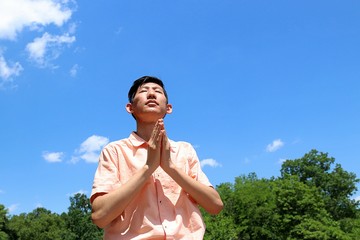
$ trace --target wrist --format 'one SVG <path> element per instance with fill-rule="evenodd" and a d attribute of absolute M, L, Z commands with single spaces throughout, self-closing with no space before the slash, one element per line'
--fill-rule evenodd
<path fill-rule="evenodd" d="M 176 170 L 177 172 L 177 168 L 176 165 L 171 162 L 171 160 L 169 160 L 169 164 L 167 164 L 163 166 L 162 167 L 165 172 L 169 175 L 172 175 Z"/>
<path fill-rule="evenodd" d="M 142 174 L 146 177 L 150 177 L 155 170 L 155 168 L 150 166 L 151 165 L 145 164 L 141 170 Z"/>

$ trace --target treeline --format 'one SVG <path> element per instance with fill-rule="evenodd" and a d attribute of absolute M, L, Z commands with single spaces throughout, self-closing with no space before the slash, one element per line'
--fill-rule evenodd
<path fill-rule="evenodd" d="M 8 216 L 7 210 L 0 203 L 0 240 L 97 240 L 102 239 L 102 230 L 95 226 L 91 221 L 91 207 L 90 202 L 86 195 L 79 193 L 70 198 L 70 206 L 67 213 L 57 214 L 50 211 L 44 208 L 37 208 L 29 213 L 23 213 L 19 215 Z"/>
<path fill-rule="evenodd" d="M 299 159 L 287 160 L 282 164 L 280 177 L 268 179 L 258 179 L 255 173 L 237 177 L 234 184 L 224 183 L 217 187 L 224 203 L 224 209 L 218 216 L 211 216 L 203 212 L 207 226 L 205 240 L 211 239 L 272 240 L 300 240 L 304 239 L 319 240 L 352 240 L 360 239 L 360 216 L 359 201 L 350 198 L 357 190 L 356 185 L 359 181 L 354 173 L 345 171 L 340 164 L 334 164 L 336 159 L 316 150 L 312 150 Z"/>
<path fill-rule="evenodd" d="M 285 161 L 282 165 L 280 177 L 268 179 L 260 179 L 253 173 L 237 177 L 234 183 L 223 183 L 216 187 L 224 201 L 224 210 L 218 215 L 212 216 L 202 210 L 207 227 L 204 240 L 238 239 L 245 240 L 290 240 L 294 239 L 329 240 L 335 239 L 344 240 L 360 239 L 360 215 L 359 202 L 351 198 L 357 189 L 356 185 L 359 181 L 354 173 L 345 171 L 340 164 L 335 164 L 335 159 L 324 153 L 313 150 L 298 159 Z M 96 227 L 91 221 L 91 208 L 89 200 L 85 194 L 77 194 L 70 198 L 70 206 L 67 213 L 57 214 L 43 208 L 38 208 L 31 212 L 18 215 L 10 216 L 4 206 L 0 204 L 0 240 L 83 240 L 102 239 L 102 230 Z"/>

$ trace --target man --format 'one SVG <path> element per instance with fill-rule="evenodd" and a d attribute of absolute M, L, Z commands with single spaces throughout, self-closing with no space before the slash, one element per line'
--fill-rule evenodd
<path fill-rule="evenodd" d="M 162 81 L 154 77 L 144 76 L 134 81 L 128 95 L 129 99 L 126 109 L 136 120 L 136 132 L 132 132 L 128 138 L 113 142 L 104 147 L 99 159 L 99 164 L 95 175 L 91 197 L 93 222 L 98 226 L 104 229 L 104 240 L 123 239 L 202 239 L 205 231 L 205 227 L 198 206 L 199 205 L 211 214 L 217 214 L 223 209 L 223 204 L 219 195 L 200 168 L 200 164 L 195 151 L 189 143 L 183 142 L 175 142 L 168 139 L 163 118 L 172 112 L 172 105 L 168 103 L 168 97 Z"/>

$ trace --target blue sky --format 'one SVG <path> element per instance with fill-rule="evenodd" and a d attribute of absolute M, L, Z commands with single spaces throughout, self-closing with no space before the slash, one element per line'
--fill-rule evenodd
<path fill-rule="evenodd" d="M 187 1 L 155 1 L 15 0 L 0 0 L 0 160 L 0 203 L 6 206 L 11 214 L 29 212 L 40 206 L 59 213 L 66 211 L 70 204 L 69 197 L 78 192 L 90 194 L 98 153 L 105 144 L 128 136 L 135 127 L 135 121 L 125 110 L 127 92 L 133 80 L 144 75 L 154 75 L 164 80 L 173 108 L 173 114 L 166 116 L 165 123 L 170 139 L 187 141 L 193 144 L 203 165 L 203 169 L 214 185 L 226 182 L 233 182 L 235 177 L 254 172 L 261 178 L 279 176 L 282 160 L 299 158 L 312 149 L 328 153 L 346 170 L 360 175 L 359 147 L 360 143 L 360 1 L 215 1 L 211 0 Z M 359 199 L 359 192 L 352 197 Z"/>

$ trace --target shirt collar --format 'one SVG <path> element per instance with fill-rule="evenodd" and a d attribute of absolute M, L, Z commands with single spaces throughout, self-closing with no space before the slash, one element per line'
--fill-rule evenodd
<path fill-rule="evenodd" d="M 129 140 L 132 145 L 137 148 L 145 144 L 147 144 L 148 143 L 134 132 L 132 132 L 129 137 Z M 172 152 L 176 152 L 175 151 L 177 147 L 174 141 L 170 140 L 169 139 L 170 143 L 170 147 Z"/>
<path fill-rule="evenodd" d="M 132 132 L 129 137 L 129 140 L 134 147 L 139 147 L 144 144 L 147 144 L 147 142 L 136 134 L 135 132 Z"/>

